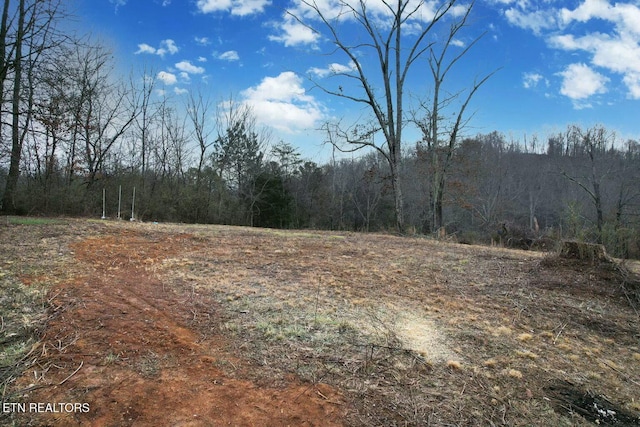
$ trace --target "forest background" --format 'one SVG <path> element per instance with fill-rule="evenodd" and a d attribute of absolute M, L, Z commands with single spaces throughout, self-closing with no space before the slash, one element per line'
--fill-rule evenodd
<path fill-rule="evenodd" d="M 320 164 L 304 158 L 292 143 L 274 139 L 268 128 L 258 125 L 250 107 L 236 103 L 232 97 L 215 101 L 195 88 L 181 100 L 154 96 L 156 82 L 149 68 L 121 76 L 109 48 L 96 41 L 63 32 L 59 24 L 66 16 L 60 1 L 5 1 L 0 32 L 0 90 L 2 94 L 0 133 L 0 192 L 3 214 L 88 216 L 155 221 L 232 224 L 265 227 L 330 229 L 368 231 L 397 231 L 445 237 L 464 243 L 494 243 L 523 248 L 549 248 L 561 239 L 575 239 L 603 243 L 612 255 L 640 258 L 640 142 L 632 139 L 622 140 L 600 123 L 587 128 L 569 124 L 564 131 L 541 138 L 533 136 L 519 140 L 494 132 L 471 136 L 461 131 L 443 143 L 431 140 L 424 117 L 406 112 L 405 119 L 424 131 L 423 136 L 404 142 L 393 174 L 384 151 L 361 144 L 365 149 L 344 156 L 327 123 L 328 144 L 333 144 L 333 156 Z M 402 189 L 402 230 L 398 230 L 394 175 Z"/>

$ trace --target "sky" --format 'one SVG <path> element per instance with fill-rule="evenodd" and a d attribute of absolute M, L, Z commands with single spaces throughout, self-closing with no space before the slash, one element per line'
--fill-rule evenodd
<path fill-rule="evenodd" d="M 189 91 L 198 91 L 216 102 L 230 99 L 250 105 L 259 124 L 270 127 L 275 139 L 291 143 L 308 159 L 321 162 L 329 156 L 332 148 L 323 143 L 325 136 L 319 129 L 328 121 L 339 121 L 347 125 L 368 120 L 371 114 L 360 104 L 327 94 L 318 86 L 348 95 L 362 95 L 351 79 L 339 75 L 353 71 L 353 62 L 336 50 L 328 38 L 301 25 L 292 14 L 321 29 L 318 18 L 298 1 L 274 0 L 75 0 L 73 8 L 79 28 L 111 46 L 120 70 L 146 68 L 154 73 L 158 96 L 163 94 L 179 101 L 186 98 Z M 615 132 L 620 140 L 640 138 L 640 1 L 575 0 L 476 0 L 466 27 L 453 41 L 450 52 L 461 52 L 482 35 L 452 70 L 445 81 L 447 93 L 464 93 L 478 80 L 492 72 L 496 72 L 476 93 L 468 109 L 470 119 L 465 130 L 467 136 L 497 131 L 518 142 L 537 135 L 542 144 L 550 134 L 563 131 L 570 123 L 586 127 L 601 125 Z M 413 63 L 406 84 L 406 105 L 417 111 L 420 103 L 428 100 L 433 86 L 426 57 Z M 408 23 L 407 47 L 415 29 L 422 28 L 433 13 L 435 3 L 425 2 Z M 342 15 L 338 24 L 341 36 L 348 40 L 365 41 L 354 21 Z M 375 57 L 363 47 L 356 54 L 375 77 Z M 382 26 L 385 21 L 380 0 L 367 0 L 369 10 Z M 316 0 L 323 11 L 333 19 L 339 9 L 336 0 Z M 448 28 L 469 3 L 459 0 L 443 23 Z M 407 131 L 404 144 L 412 147 L 419 137 L 417 132 Z M 444 27 L 429 34 L 429 42 L 443 40 Z M 380 90 L 379 82 L 372 76 L 372 83 Z"/>

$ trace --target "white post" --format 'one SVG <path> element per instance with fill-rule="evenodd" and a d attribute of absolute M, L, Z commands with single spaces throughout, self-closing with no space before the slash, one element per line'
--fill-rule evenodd
<path fill-rule="evenodd" d="M 131 221 L 135 221 L 134 211 L 135 205 L 135 185 L 133 188 L 132 209 L 131 219 Z"/>
<path fill-rule="evenodd" d="M 101 219 L 106 219 L 106 206 L 105 208 L 106 202 L 106 190 L 107 189 L 103 188 L 103 208 L 102 215 Z"/>
<path fill-rule="evenodd" d="M 121 184 L 119 187 L 118 204 L 118 210 L 117 219 L 120 220 L 121 218 Z"/>

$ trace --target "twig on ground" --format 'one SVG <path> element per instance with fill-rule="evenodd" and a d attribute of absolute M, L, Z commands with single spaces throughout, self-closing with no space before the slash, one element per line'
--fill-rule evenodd
<path fill-rule="evenodd" d="M 48 305 L 51 305 L 52 301 L 60 294 L 62 290 L 58 290 L 58 292 L 50 298 L 49 297 L 47 301 Z"/>
<path fill-rule="evenodd" d="M 82 368 L 84 361 L 81 361 L 81 362 L 78 368 L 72 373 L 68 376 L 62 381 L 57 385 L 62 385 L 68 380 L 72 377 Z"/>
<path fill-rule="evenodd" d="M 567 325 L 566 321 L 561 327 L 560 330 L 555 337 L 553 341 L 553 344 L 555 344 L 557 340 Z"/>

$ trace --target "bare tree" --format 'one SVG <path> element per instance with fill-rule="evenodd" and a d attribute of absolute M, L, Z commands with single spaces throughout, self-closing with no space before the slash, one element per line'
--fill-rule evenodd
<path fill-rule="evenodd" d="M 438 52 L 434 47 L 430 47 L 428 61 L 433 84 L 433 91 L 431 103 L 422 103 L 420 110 L 426 112 L 425 117 L 415 122 L 423 133 L 422 143 L 426 146 L 425 159 L 429 162 L 432 179 L 430 189 L 430 196 L 431 230 L 438 233 L 444 225 L 443 212 L 443 202 L 447 178 L 458 141 L 461 132 L 469 120 L 465 114 L 471 100 L 480 87 L 493 75 L 495 71 L 488 74 L 475 81 L 465 97 L 463 90 L 452 93 L 445 91 L 443 85 L 449 73 L 454 67 L 484 35 L 479 36 L 458 52 L 451 54 L 450 50 L 458 48 L 454 44 L 460 32 L 466 27 L 473 3 L 471 3 L 462 17 L 451 25 L 448 35 Z M 460 99 L 462 103 L 450 112 L 452 106 Z M 451 122 L 450 117 L 455 117 Z"/>
<path fill-rule="evenodd" d="M 193 135 L 198 143 L 199 151 L 196 182 L 196 190 L 200 189 L 203 168 L 205 163 L 207 150 L 215 143 L 211 138 L 214 130 L 210 125 L 213 121 L 213 113 L 210 100 L 204 97 L 199 90 L 196 95 L 190 91 L 186 108 L 188 117 L 191 123 Z"/>
<path fill-rule="evenodd" d="M 596 126 L 584 131 L 577 126 L 570 126 L 567 132 L 568 137 L 573 145 L 575 151 L 586 157 L 587 161 L 575 175 L 571 175 L 565 171 L 561 172 L 568 180 L 578 185 L 589 197 L 596 211 L 596 224 L 597 234 L 596 239 L 598 243 L 602 243 L 603 235 L 604 218 L 603 211 L 603 196 L 602 189 L 603 181 L 611 172 L 611 165 L 605 161 L 605 155 L 608 148 L 608 144 L 612 144 L 614 135 L 601 126 Z"/>
<path fill-rule="evenodd" d="M 19 0 L 17 5 L 12 5 L 10 0 L 5 0 L 0 29 L 0 92 L 4 104 L 5 87 L 8 82 L 11 86 L 10 109 L 11 122 L 8 126 L 11 136 L 11 144 L 8 174 L 3 196 L 1 210 L 12 213 L 16 208 L 15 201 L 24 141 L 29 130 L 33 112 L 34 93 L 36 85 L 37 69 L 46 58 L 46 52 L 60 43 L 64 38 L 57 33 L 55 25 L 63 18 L 63 11 L 60 0 Z M 4 116 L 5 108 L 0 108 L 0 135 L 4 134 L 5 123 Z"/>
<path fill-rule="evenodd" d="M 124 82 L 113 79 L 112 53 L 102 46 L 88 43 L 87 45 L 77 44 L 69 61 L 69 72 L 71 76 L 70 99 L 74 119 L 72 141 L 68 157 L 70 181 L 77 166 L 77 151 L 82 150 L 82 167 L 86 184 L 91 187 L 102 171 L 106 159 L 112 149 L 133 123 L 140 113 L 140 93 Z"/>
<path fill-rule="evenodd" d="M 145 178 L 147 170 L 149 166 L 149 158 L 151 149 L 150 142 L 153 124 L 159 109 L 152 101 L 152 97 L 155 86 L 155 79 L 153 70 L 149 70 L 145 67 L 142 71 L 142 75 L 138 82 L 132 82 L 131 87 L 138 93 L 139 99 L 139 113 L 134 120 L 137 129 L 139 141 L 140 168 L 142 179 L 143 189 L 146 181 Z"/>
<path fill-rule="evenodd" d="M 336 49 L 346 55 L 351 65 L 349 70 L 335 70 L 334 74 L 357 84 L 358 90 L 350 91 L 348 86 L 333 88 L 318 84 L 326 93 L 364 105 L 373 116 L 368 124 L 359 124 L 346 129 L 339 123 L 324 126 L 329 136 L 329 142 L 343 151 L 355 151 L 369 146 L 381 153 L 388 163 L 394 198 L 397 229 L 402 232 L 404 228 L 404 202 L 400 182 L 402 154 L 402 133 L 407 121 L 404 110 L 405 87 L 406 79 L 417 60 L 429 52 L 435 42 L 427 37 L 435 26 L 447 15 L 454 15 L 460 10 L 455 0 L 447 1 L 432 9 L 433 4 L 423 1 L 404 0 L 368 2 L 364 0 L 354 1 L 337 1 L 330 10 L 324 7 L 324 3 L 301 0 L 303 4 L 311 11 Z M 341 25 L 354 23 L 364 32 L 353 37 L 353 33 L 340 33 Z M 372 51 L 378 69 L 368 67 L 365 61 L 368 56 L 366 51 Z M 298 21 L 315 31 L 319 30 L 303 16 L 295 16 Z M 374 136 L 381 133 L 384 142 L 376 143 Z M 374 86 L 379 83 L 383 87 L 381 92 Z M 344 149 L 343 142 L 350 148 Z"/>

